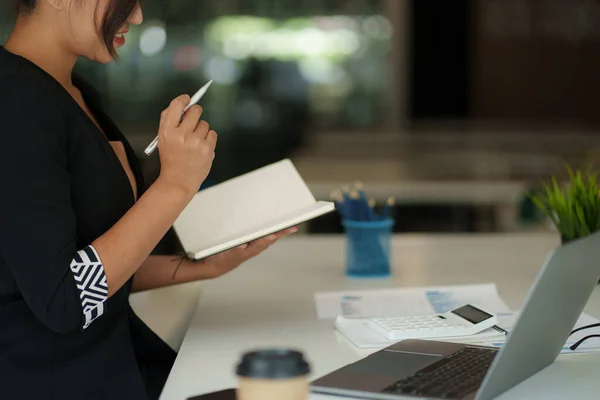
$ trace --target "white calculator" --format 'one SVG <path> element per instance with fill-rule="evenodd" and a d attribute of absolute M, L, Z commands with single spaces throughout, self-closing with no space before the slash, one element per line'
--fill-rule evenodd
<path fill-rule="evenodd" d="M 496 315 L 469 304 L 443 314 L 438 314 L 410 317 L 401 317 L 369 318 L 367 322 L 368 326 L 388 339 L 393 340 L 416 339 L 425 339 L 464 336 L 474 335 L 498 324 L 498 319 Z"/>

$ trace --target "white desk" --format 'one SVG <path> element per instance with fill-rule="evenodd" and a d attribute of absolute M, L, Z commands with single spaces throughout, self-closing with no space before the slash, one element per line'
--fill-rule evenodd
<path fill-rule="evenodd" d="M 313 379 L 369 354 L 352 346 L 333 329 L 332 321 L 317 320 L 313 294 L 318 291 L 408 286 L 446 285 L 495 282 L 501 295 L 512 309 L 519 308 L 547 253 L 558 243 L 555 235 L 539 234 L 518 235 L 438 236 L 407 236 L 394 238 L 393 249 L 394 277 L 385 281 L 355 281 L 344 278 L 344 248 L 342 238 L 337 236 L 314 237 L 292 237 L 281 242 L 262 255 L 231 274 L 206 284 L 194 317 L 162 396 L 160 400 L 184 400 L 194 395 L 236 386 L 235 365 L 243 351 L 259 347 L 281 346 L 298 348 L 305 353 L 313 367 Z M 503 395 L 500 399 L 594 399 L 600 392 L 600 355 L 562 355 L 557 362 L 535 376 Z M 595 291 L 585 312 L 600 318 L 600 288 Z M 328 396 L 312 395 L 311 400 L 337 399 Z"/>

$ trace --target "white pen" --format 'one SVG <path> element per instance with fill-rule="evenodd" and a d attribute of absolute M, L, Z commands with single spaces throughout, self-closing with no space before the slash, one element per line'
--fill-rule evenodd
<path fill-rule="evenodd" d="M 198 103 L 207 91 L 211 84 L 212 84 L 213 80 L 210 80 L 206 85 L 199 89 L 196 93 L 191 99 L 189 103 L 184 110 L 182 114 L 181 118 L 182 120 L 186 111 L 192 106 Z M 145 154 L 149 156 L 153 153 L 158 146 L 159 136 L 157 136 L 149 145 L 145 150 Z"/>

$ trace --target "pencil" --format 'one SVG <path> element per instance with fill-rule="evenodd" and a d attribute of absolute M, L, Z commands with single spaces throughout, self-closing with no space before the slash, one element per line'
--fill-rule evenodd
<path fill-rule="evenodd" d="M 368 203 L 368 208 L 369 220 L 373 221 L 374 219 L 375 221 L 375 210 L 376 202 L 374 199 L 370 199 Z"/>
<path fill-rule="evenodd" d="M 380 219 L 386 219 L 388 218 L 392 208 L 395 204 L 396 202 L 394 198 L 392 197 L 391 196 L 388 200 L 386 205 L 384 209 L 381 214 Z"/>
<path fill-rule="evenodd" d="M 352 206 L 352 218 L 355 220 L 363 220 L 365 219 L 364 215 L 365 210 L 361 203 L 360 198 L 358 191 L 354 190 L 353 189 L 350 193 L 350 199 Z"/>
<path fill-rule="evenodd" d="M 365 218 L 369 220 L 372 220 L 372 212 L 365 190 L 363 183 L 359 181 L 358 180 L 355 184 L 357 191 L 361 201 L 360 202 L 360 207 L 363 211 L 364 209 Z"/>
<path fill-rule="evenodd" d="M 336 207 L 341 215 L 343 219 L 347 219 L 347 214 L 346 205 L 343 197 L 341 191 L 337 190 L 332 190 L 330 194 L 330 198 L 333 200 L 336 205 Z"/>

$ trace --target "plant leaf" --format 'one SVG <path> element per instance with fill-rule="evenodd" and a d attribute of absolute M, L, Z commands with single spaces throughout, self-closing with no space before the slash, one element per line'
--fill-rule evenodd
<path fill-rule="evenodd" d="M 569 181 L 565 187 L 561 187 L 556 177 L 552 177 L 551 182 L 544 183 L 541 190 L 537 193 L 532 193 L 529 197 L 537 208 L 545 215 L 550 218 L 552 222 L 560 232 L 561 236 L 567 239 L 574 239 L 600 231 L 600 188 L 598 184 L 598 172 L 590 168 L 584 171 L 574 170 L 567 165 Z"/>

